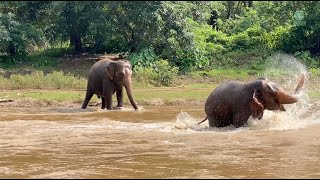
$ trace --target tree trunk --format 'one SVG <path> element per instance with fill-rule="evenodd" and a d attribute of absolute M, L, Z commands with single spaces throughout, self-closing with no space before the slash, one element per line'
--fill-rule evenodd
<path fill-rule="evenodd" d="M 75 54 L 82 53 L 83 51 L 80 31 L 81 31 L 79 24 L 76 23 L 77 15 L 76 17 L 73 7 L 74 9 L 74 2 L 66 2 L 64 11 L 65 15 L 65 20 L 68 27 L 69 37 L 70 42 L 70 46 L 74 48 L 74 52 Z"/>
<path fill-rule="evenodd" d="M 131 44 L 130 42 L 131 46 L 130 51 L 131 53 L 136 52 L 136 46 L 134 33 L 132 30 L 131 37 Z"/>
<path fill-rule="evenodd" d="M 227 14 L 227 18 L 228 20 L 231 16 L 231 14 L 232 4 L 233 4 L 232 1 L 228 1 L 227 4 L 228 2 Z"/>
<path fill-rule="evenodd" d="M 17 51 L 15 46 L 14 46 L 13 42 L 10 42 L 9 47 L 8 45 L 8 50 L 7 50 L 11 56 L 16 55 Z"/>
<path fill-rule="evenodd" d="M 320 43 L 320 37 L 318 35 L 317 38 L 317 52 L 315 53 L 319 53 Z"/>
<path fill-rule="evenodd" d="M 103 47 L 103 39 L 101 37 L 103 36 L 103 32 L 101 32 L 101 29 L 103 28 L 98 28 L 96 32 L 94 44 L 94 52 L 97 53 L 102 53 L 103 51 L 104 49 L 105 51 L 105 47 Z"/>
<path fill-rule="evenodd" d="M 237 7 L 234 14 L 238 14 L 240 17 L 241 13 L 241 1 L 238 1 Z M 234 20 L 235 18 L 237 16 L 234 16 Z"/>
<path fill-rule="evenodd" d="M 82 45 L 81 36 L 79 32 L 75 30 L 71 30 L 70 35 L 70 44 L 74 49 L 74 53 L 77 54 L 82 53 L 83 51 Z"/>

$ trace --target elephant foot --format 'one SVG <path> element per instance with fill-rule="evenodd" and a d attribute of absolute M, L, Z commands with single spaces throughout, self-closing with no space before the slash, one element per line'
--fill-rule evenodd
<path fill-rule="evenodd" d="M 116 106 L 112 108 L 114 109 L 112 110 L 120 110 L 125 108 L 123 107 Z"/>

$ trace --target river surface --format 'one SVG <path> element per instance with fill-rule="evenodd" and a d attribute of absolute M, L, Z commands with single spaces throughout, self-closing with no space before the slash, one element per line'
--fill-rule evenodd
<path fill-rule="evenodd" d="M 195 124 L 204 117 L 203 106 L 147 106 L 138 111 L 134 111 L 128 107 L 124 110 L 114 111 L 99 110 L 99 107 L 89 107 L 85 111 L 78 108 L 44 108 L 0 107 L 0 178 L 320 178 L 320 116 L 318 108 L 309 103 L 302 102 L 294 105 L 286 105 L 287 112 L 277 112 L 265 111 L 263 119 L 259 121 L 250 119 L 245 127 L 237 128 L 230 127 L 222 128 L 209 128 L 207 121 L 199 125 Z"/>

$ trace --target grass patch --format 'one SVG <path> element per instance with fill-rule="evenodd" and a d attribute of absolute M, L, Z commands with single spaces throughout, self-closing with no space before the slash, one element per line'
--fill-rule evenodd
<path fill-rule="evenodd" d="M 199 104 L 203 104 L 207 98 L 214 88 L 216 88 L 219 83 L 195 83 L 193 84 L 187 84 L 182 86 L 172 87 L 133 87 L 133 96 L 135 101 L 140 105 L 161 105 L 186 104 L 192 105 Z M 11 99 L 15 100 L 20 99 L 26 99 L 31 98 L 35 100 L 44 101 L 56 101 L 61 102 L 66 101 L 70 102 L 79 103 L 79 108 L 82 103 L 85 96 L 86 91 L 84 90 L 79 91 L 61 90 L 40 90 L 34 89 L 32 90 L 20 90 L 6 91 L 0 92 L 0 99 Z M 314 100 L 320 99 L 320 93 L 317 89 L 318 85 L 316 84 L 309 84 L 307 95 Z M 101 99 L 100 101 L 95 94 L 89 104 L 101 103 Z M 125 90 L 124 91 L 124 104 L 127 106 L 131 106 L 127 97 Z M 117 96 L 113 95 L 113 105 L 116 105 L 116 97 Z"/>
<path fill-rule="evenodd" d="M 318 91 L 313 91 L 307 94 L 311 97 L 309 98 L 316 99 L 320 99 L 320 92 Z"/>
<path fill-rule="evenodd" d="M 135 100 L 141 105 L 147 105 L 151 102 L 156 99 L 160 99 L 162 101 L 166 104 L 174 104 L 177 100 L 188 101 L 205 101 L 212 89 L 194 89 L 190 87 L 186 88 L 152 88 L 144 89 L 146 88 L 141 89 L 141 88 L 134 89 L 133 94 Z M 30 90 L 28 91 L 8 91 L 0 92 L 0 99 L 11 99 L 15 100 L 19 99 L 30 98 L 37 100 L 56 101 L 62 102 L 63 101 L 70 101 L 78 103 L 82 103 L 85 96 L 85 91 L 66 91 L 62 90 L 60 91 L 48 90 L 50 91 L 44 90 Z M 90 102 L 91 103 L 97 102 L 99 103 L 102 101 L 94 95 Z M 127 97 L 126 92 L 124 92 L 124 103 L 127 105 L 131 105 Z M 116 105 L 116 97 L 117 96 L 113 95 L 113 105 Z"/>
<path fill-rule="evenodd" d="M 247 79 L 250 75 L 251 74 L 247 71 L 249 70 L 241 69 L 212 69 L 214 70 L 206 71 L 202 71 L 192 72 L 191 75 L 192 78 L 199 78 L 204 76 L 207 77 L 217 79 Z"/>
<path fill-rule="evenodd" d="M 199 102 L 203 104 L 207 98 L 214 88 L 215 87 L 209 88 L 196 89 L 191 86 L 190 87 L 178 88 L 162 88 L 134 89 L 133 94 L 134 100 L 140 104 L 138 105 L 150 105 L 155 101 L 159 101 L 161 102 L 153 105 L 169 105 L 182 103 L 191 105 Z M 54 90 L 35 90 L 31 91 L 10 91 L 0 92 L 0 99 L 10 99 L 14 100 L 21 99 L 26 99 L 31 98 L 35 100 L 49 101 L 56 101 L 61 102 L 66 101 L 70 102 L 79 103 L 79 108 L 82 103 L 85 96 L 85 91 L 68 91 L 62 90 L 58 91 Z M 320 99 L 320 92 L 314 90 L 306 92 L 312 100 Z M 101 103 L 101 100 L 94 95 L 89 104 L 97 103 Z M 129 101 L 125 92 L 124 93 L 124 104 L 127 106 L 131 106 Z M 116 106 L 116 97 L 117 96 L 113 95 L 113 105 Z"/>
<path fill-rule="evenodd" d="M 202 83 L 195 83 L 193 84 L 187 84 L 183 85 L 184 88 L 199 89 L 212 89 L 212 90 L 219 84 L 214 83 L 216 84 Z"/>
<path fill-rule="evenodd" d="M 0 76 L 0 89 L 55 89 L 85 89 L 86 87 L 87 80 L 78 76 L 75 76 L 71 74 L 70 73 L 66 74 L 61 71 L 57 72 L 57 71 L 52 72 L 45 75 L 42 71 L 37 71 L 30 74 L 22 75 L 12 74 L 9 78 L 5 78 L 2 76 Z"/>
<path fill-rule="evenodd" d="M 201 90 L 190 88 L 162 88 L 160 89 L 155 89 L 141 90 L 137 89 L 134 93 L 134 97 L 137 101 L 140 100 L 151 100 L 155 98 L 157 98 L 161 99 L 165 101 L 173 101 L 177 99 L 194 100 L 200 100 L 206 98 L 207 98 L 208 94 L 213 90 L 209 89 L 201 89 Z"/>
<path fill-rule="evenodd" d="M 73 101 L 80 102 L 80 100 L 83 100 L 82 93 L 80 92 L 76 92 L 56 91 L 38 91 L 40 92 L 32 91 L 34 92 L 26 91 L 19 91 L 15 92 L 1 92 L 0 95 L 0 99 L 14 99 L 12 100 L 27 98 L 32 98 L 36 100 L 40 100 L 57 101 L 61 102 L 62 101 Z"/>

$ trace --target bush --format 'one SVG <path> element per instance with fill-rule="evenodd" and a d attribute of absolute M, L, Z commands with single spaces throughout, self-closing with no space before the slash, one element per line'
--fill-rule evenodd
<path fill-rule="evenodd" d="M 155 68 L 145 67 L 146 68 L 140 67 L 136 68 L 135 70 L 134 77 L 137 82 L 146 84 L 150 84 L 156 86 L 169 86 L 173 84 L 174 79 L 177 75 L 179 69 L 176 67 L 172 67 L 167 60 L 159 59 L 161 60 L 156 61 L 155 66 Z"/>
<path fill-rule="evenodd" d="M 309 71 L 312 75 L 316 76 L 320 76 L 320 69 L 318 68 L 310 68 Z"/>
<path fill-rule="evenodd" d="M 66 89 L 70 88 L 75 89 L 85 89 L 86 87 L 87 80 L 78 76 L 75 76 L 69 73 L 65 74 L 61 71 L 55 71 L 51 73 L 50 73 L 45 76 L 45 80 L 48 82 L 47 87 L 49 88 Z"/>
<path fill-rule="evenodd" d="M 155 61 L 157 57 L 155 53 L 153 48 L 147 48 L 149 49 L 145 49 L 138 53 L 134 53 L 130 54 L 128 58 L 131 63 L 133 67 L 133 70 L 135 70 L 135 68 L 143 67 L 144 68 L 154 68 L 155 66 Z"/>
<path fill-rule="evenodd" d="M 316 68 L 320 67 L 320 63 L 319 59 L 317 59 L 313 58 L 309 51 L 306 51 L 300 52 L 299 51 L 295 53 L 294 56 L 300 59 L 301 59 L 302 62 L 304 62 L 304 64 L 310 68 Z"/>
<path fill-rule="evenodd" d="M 141 83 L 147 85 L 151 84 L 152 85 L 156 84 L 155 83 L 154 81 L 155 73 L 154 69 L 149 67 L 144 68 L 142 67 L 137 67 L 137 69 L 136 67 L 133 75 L 136 82 Z"/>
<path fill-rule="evenodd" d="M 204 24 L 200 24 L 193 20 L 188 18 L 187 23 L 188 30 L 192 36 L 191 36 L 194 43 L 192 48 L 182 51 L 178 53 L 176 58 L 174 61 L 177 66 L 185 73 L 189 73 L 196 70 L 207 70 L 211 68 L 210 63 L 210 58 L 215 56 L 218 54 L 225 52 L 226 48 L 224 47 L 228 40 L 225 35 L 225 34 L 218 31 L 212 29 L 210 25 Z"/>
<path fill-rule="evenodd" d="M 245 13 L 249 16 L 234 20 L 228 20 L 229 26 L 238 25 L 239 27 L 231 33 L 223 30 L 216 30 L 205 24 L 199 24 L 191 19 L 187 19 L 188 30 L 192 33 L 193 36 L 194 48 L 188 51 L 184 51 L 178 55 L 177 59 L 174 60 L 175 64 L 185 73 L 189 73 L 198 70 L 209 70 L 213 68 L 232 68 L 256 60 L 260 60 L 259 56 L 264 56 L 267 49 L 264 37 L 266 33 L 259 23 L 253 23 L 252 19 L 258 19 L 256 12 L 249 10 Z"/>
<path fill-rule="evenodd" d="M 268 46 L 269 48 L 276 49 L 281 49 L 285 50 L 287 45 L 288 44 L 290 40 L 289 41 L 290 35 L 290 26 L 276 26 L 273 30 L 268 33 L 266 33 L 262 36 L 264 36 L 264 40 Z"/>
<path fill-rule="evenodd" d="M 48 67 L 56 67 L 58 64 L 56 60 L 56 58 L 60 57 L 66 54 L 70 54 L 72 53 L 72 49 L 70 48 L 52 48 L 54 49 L 49 49 L 37 52 L 27 56 L 27 60 L 32 62 L 33 63 L 33 67 L 39 68 Z"/>
<path fill-rule="evenodd" d="M 160 85 L 169 86 L 173 83 L 174 78 L 178 75 L 177 74 L 179 69 L 177 68 L 179 67 L 174 67 L 170 66 L 169 62 L 166 60 L 160 59 L 160 60 L 156 62 L 156 66 L 155 71 L 156 72 L 155 77 L 156 86 L 162 86 Z"/>

